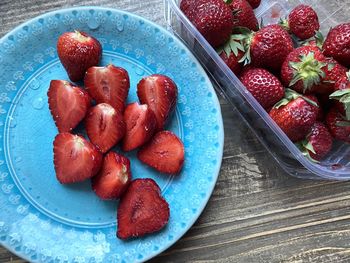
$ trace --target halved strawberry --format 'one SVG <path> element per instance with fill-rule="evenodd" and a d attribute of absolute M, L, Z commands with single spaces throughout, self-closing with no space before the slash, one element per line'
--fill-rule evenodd
<path fill-rule="evenodd" d="M 166 122 L 169 116 L 175 108 L 177 99 L 177 95 L 178 93 L 176 84 L 168 77 L 163 75 L 155 74 L 144 78 L 138 83 L 137 88 L 137 94 L 142 104 L 147 104 L 154 113 L 156 117 L 157 121 L 157 130 L 163 130 Z"/>
<path fill-rule="evenodd" d="M 119 198 L 124 193 L 128 186 L 131 180 L 131 175 L 130 162 L 128 158 L 120 154 L 110 151 L 104 158 L 102 167 L 100 171 L 97 175 L 92 178 L 92 187 L 96 194 L 102 199 L 106 200 L 111 199 L 115 199 Z"/>
<path fill-rule="evenodd" d="M 49 89 L 47 93 L 48 97 L 48 102 L 50 110 L 59 132 L 69 132 L 76 127 L 85 116 L 88 110 L 91 105 L 91 100 L 87 92 L 80 88 L 72 84 L 67 81 L 61 80 L 51 80 Z"/>
<path fill-rule="evenodd" d="M 106 152 L 119 142 L 123 137 L 125 133 L 125 123 L 122 114 L 106 103 L 102 103 L 97 105 L 90 109 L 85 120 L 85 125 L 88 137 L 89 137 L 90 141 L 94 144 L 104 153 Z"/>
<path fill-rule="evenodd" d="M 97 174 L 102 164 L 102 154 L 94 145 L 82 137 L 68 133 L 61 133 L 56 136 L 53 144 L 54 160 L 54 164 L 57 178 L 60 183 L 65 184 L 83 181 Z"/>
<path fill-rule="evenodd" d="M 146 104 L 140 105 L 136 102 L 128 105 L 127 106 L 124 113 L 124 120 L 126 124 L 126 132 L 123 141 L 123 151 L 130 151 L 135 149 L 141 146 L 151 139 L 155 131 L 156 127 L 156 118 L 152 110 Z"/>
<path fill-rule="evenodd" d="M 107 103 L 122 113 L 124 110 L 125 104 L 130 86 L 130 82 L 128 72 L 124 69 L 110 64 L 104 67 L 92 67 L 87 70 L 84 81 L 85 86 L 91 97 L 98 103 Z"/>
<path fill-rule="evenodd" d="M 125 239 L 142 236 L 161 230 L 167 223 L 170 216 L 170 211 L 169 206 L 165 199 L 161 195 L 161 190 L 154 180 L 150 179 L 137 179 L 132 181 L 126 193 L 121 198 L 117 213 L 117 221 L 118 227 L 117 234 L 118 238 Z"/>
<path fill-rule="evenodd" d="M 144 163 L 150 166 L 158 171 L 162 173 L 172 174 L 176 174 L 180 172 L 183 166 L 184 160 L 184 146 L 181 140 L 173 133 L 169 131 L 161 131 L 154 135 L 151 141 L 142 148 L 140 150 L 138 153 L 138 158 Z"/>

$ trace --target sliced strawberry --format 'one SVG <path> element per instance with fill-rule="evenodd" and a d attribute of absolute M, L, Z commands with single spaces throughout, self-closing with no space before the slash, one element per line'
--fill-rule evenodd
<path fill-rule="evenodd" d="M 61 133 L 56 136 L 53 144 L 54 158 L 54 164 L 57 178 L 60 183 L 65 184 L 83 181 L 97 174 L 102 164 L 102 154 L 94 145 L 82 137 L 68 133 Z"/>
<path fill-rule="evenodd" d="M 184 161 L 184 146 L 181 140 L 173 133 L 169 131 L 161 131 L 154 135 L 151 141 L 142 148 L 140 150 L 138 153 L 139 160 L 155 169 L 161 173 L 176 174 L 180 172 L 182 168 Z"/>
<path fill-rule="evenodd" d="M 167 224 L 170 214 L 169 206 L 165 199 L 161 196 L 161 192 L 159 187 L 153 179 L 137 179 L 132 181 L 126 193 L 122 197 L 119 204 L 117 215 L 118 227 L 117 234 L 118 238 L 125 239 L 143 236 L 160 230 Z"/>
<path fill-rule="evenodd" d="M 98 103 L 107 103 L 122 113 L 124 110 L 125 104 L 130 86 L 130 82 L 128 72 L 124 69 L 110 64 L 105 67 L 92 67 L 87 70 L 84 81 L 85 86 L 91 97 Z"/>
<path fill-rule="evenodd" d="M 128 186 L 131 180 L 131 175 L 130 162 L 128 158 L 120 154 L 113 152 L 109 152 L 104 158 L 102 167 L 100 171 L 97 175 L 92 178 L 92 187 L 95 192 L 100 198 L 105 200 L 112 199 L 118 199 L 124 193 Z"/>
<path fill-rule="evenodd" d="M 125 123 L 122 114 L 114 109 L 113 107 L 106 103 L 102 103 L 97 105 L 90 109 L 85 120 L 85 125 L 88 136 L 91 142 L 97 146 L 103 153 L 105 153 L 120 141 L 123 137 L 125 133 Z"/>
<path fill-rule="evenodd" d="M 137 88 L 137 94 L 142 104 L 147 104 L 154 113 L 156 117 L 157 121 L 157 130 L 163 130 L 166 122 L 169 116 L 175 108 L 177 99 L 177 95 L 178 93 L 176 84 L 168 77 L 163 75 L 155 74 L 144 78 L 138 83 Z"/>
<path fill-rule="evenodd" d="M 80 88 L 66 81 L 62 80 L 53 80 L 50 82 L 50 86 L 47 93 L 48 97 L 49 108 L 50 110 L 59 132 L 69 132 L 76 127 L 85 116 L 88 110 L 91 105 L 91 101 L 89 96 L 87 92 Z"/>
<path fill-rule="evenodd" d="M 122 147 L 124 151 L 130 151 L 135 149 L 141 146 L 150 140 L 155 131 L 156 127 L 156 118 L 152 110 L 146 104 L 140 105 L 136 102 L 128 105 L 127 106 L 124 113 L 124 120 L 126 124 L 126 132 L 123 141 L 123 145 Z"/>

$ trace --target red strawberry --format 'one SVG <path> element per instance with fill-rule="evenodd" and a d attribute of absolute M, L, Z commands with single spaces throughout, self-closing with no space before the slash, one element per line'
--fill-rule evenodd
<path fill-rule="evenodd" d="M 100 149 L 102 153 L 106 152 L 119 142 L 123 137 L 125 133 L 125 124 L 123 119 L 123 115 L 117 111 L 111 106 L 105 103 L 102 103 L 97 105 L 90 109 L 85 120 L 85 125 L 88 137 L 89 137 L 90 141 L 94 144 Z"/>
<path fill-rule="evenodd" d="M 194 7 L 196 6 L 204 3 L 209 1 L 211 0 L 181 0 L 180 7 L 180 8 L 184 14 L 185 14 L 188 18 L 191 13 Z"/>
<path fill-rule="evenodd" d="M 262 106 L 265 109 L 271 108 L 273 106 L 284 97 L 284 88 L 278 78 L 266 70 L 257 68 L 254 68 L 247 70 L 242 74 L 240 79 L 243 84 L 247 89 L 256 99 Z"/>
<path fill-rule="evenodd" d="M 206 1 L 200 1 L 191 8 L 187 15 L 189 19 L 198 30 L 209 43 L 211 45 L 215 48 L 225 43 L 228 39 L 232 31 L 233 25 L 233 15 L 231 10 L 227 4 L 225 4 L 223 0 L 210 0 Z"/>
<path fill-rule="evenodd" d="M 329 112 L 326 117 L 326 123 L 330 132 L 335 139 L 341 140 L 350 143 L 350 121 L 346 120 L 345 116 L 342 115 L 337 109 L 338 108 L 332 108 Z"/>
<path fill-rule="evenodd" d="M 321 69 L 325 72 L 325 76 L 320 84 L 316 85 L 315 90 L 319 93 L 328 94 L 328 95 L 335 91 L 335 84 L 339 79 L 346 78 L 347 69 L 332 58 L 326 58 L 325 60 L 327 65 Z"/>
<path fill-rule="evenodd" d="M 117 67 L 111 64 L 104 67 L 93 67 L 89 68 L 86 74 L 84 81 L 87 90 L 92 98 L 98 103 L 108 103 L 117 110 L 122 113 L 123 113 L 130 86 L 129 76 L 127 71 L 121 67 Z"/>
<path fill-rule="evenodd" d="M 248 29 L 256 31 L 259 27 L 258 21 L 254 13 L 252 6 L 245 0 L 234 0 L 229 5 L 233 13 L 233 27 L 238 27 L 236 26 L 244 27 L 248 28 Z"/>
<path fill-rule="evenodd" d="M 255 9 L 259 7 L 261 3 L 261 0 L 247 0 L 247 2 L 251 5 L 253 9 Z"/>
<path fill-rule="evenodd" d="M 140 100 L 141 104 L 147 104 L 152 111 L 155 115 L 157 122 L 157 126 L 156 130 L 163 130 L 165 125 L 168 118 L 175 108 L 176 105 L 178 92 L 176 84 L 168 77 L 164 75 L 155 74 L 144 78 L 137 84 L 137 94 Z"/>
<path fill-rule="evenodd" d="M 246 65 L 252 63 L 256 67 L 269 69 L 277 73 L 280 69 L 282 64 L 287 56 L 293 49 L 293 43 L 291 38 L 287 31 L 283 29 L 280 25 L 269 25 L 264 27 L 257 32 L 253 32 L 240 29 L 241 33 L 244 33 L 241 37 L 246 53 L 243 59 Z"/>
<path fill-rule="evenodd" d="M 313 161 L 319 161 L 330 152 L 333 143 L 333 139 L 330 133 L 327 128 L 324 124 L 320 122 L 316 122 L 312 127 L 310 132 L 307 136 L 306 139 L 299 143 L 298 144 L 302 151 L 304 155 Z"/>
<path fill-rule="evenodd" d="M 95 192 L 100 198 L 105 200 L 112 199 L 116 199 L 120 198 L 127 188 L 131 180 L 131 175 L 130 162 L 128 158 L 120 154 L 111 151 L 104 157 L 103 162 L 102 168 L 98 174 L 92 178 L 92 187 Z"/>
<path fill-rule="evenodd" d="M 243 64 L 238 61 L 243 58 L 244 53 L 241 51 L 238 52 L 237 56 L 232 52 L 231 51 L 228 55 L 226 52 L 222 51 L 219 54 L 219 55 L 224 62 L 231 70 L 235 75 L 239 76 L 242 70 Z"/>
<path fill-rule="evenodd" d="M 59 132 L 69 132 L 76 127 L 85 116 L 91 104 L 90 98 L 87 92 L 80 88 L 66 81 L 60 80 L 52 80 L 47 94 L 49 107 L 50 110 Z"/>
<path fill-rule="evenodd" d="M 293 89 L 300 93 L 309 94 L 314 92 L 321 93 L 325 93 L 325 91 L 316 89 L 318 84 L 326 77 L 325 70 L 326 65 L 327 67 L 326 59 L 319 49 L 314 46 L 301 46 L 290 53 L 285 60 L 282 66 L 281 73 L 281 80 L 284 85 Z"/>
<path fill-rule="evenodd" d="M 124 113 L 124 120 L 126 124 L 126 132 L 123 141 L 123 151 L 130 151 L 135 149 L 141 146 L 151 139 L 155 131 L 157 123 L 156 118 L 153 112 L 147 104 L 140 105 L 136 102 L 128 105 L 127 106 Z"/>
<path fill-rule="evenodd" d="M 285 98 L 280 101 L 269 113 L 270 116 L 276 123 L 286 134 L 293 142 L 301 141 L 309 132 L 311 128 L 316 121 L 318 114 L 319 109 L 318 104 L 314 102 L 318 100 L 313 96 L 302 96 L 294 91 L 286 88 L 286 93 Z"/>
<path fill-rule="evenodd" d="M 283 21 L 283 23 L 289 30 L 293 34 L 301 40 L 305 40 L 315 36 L 316 32 L 320 29 L 319 19 L 317 14 L 311 6 L 300 4 L 293 9 L 290 13 L 288 17 L 288 21 Z"/>
<path fill-rule="evenodd" d="M 53 145 L 54 159 L 54 164 L 57 178 L 60 183 L 65 184 L 73 183 L 83 181 L 97 174 L 102 164 L 102 154 L 94 145 L 82 137 L 68 133 L 59 133 L 55 138 Z"/>
<path fill-rule="evenodd" d="M 321 50 L 324 43 L 325 39 L 323 35 L 320 31 L 317 31 L 314 37 L 311 38 L 300 42 L 300 45 L 307 46 L 313 46 L 317 47 Z"/>
<path fill-rule="evenodd" d="M 172 174 L 176 174 L 180 172 L 182 168 L 184 161 L 184 146 L 182 142 L 176 135 L 169 131 L 161 131 L 156 134 L 149 143 L 142 147 L 138 153 L 138 158 L 144 163 L 150 166 L 158 171 L 162 173 Z"/>
<path fill-rule="evenodd" d="M 350 73 L 348 72 L 345 77 L 340 78 L 335 84 L 335 92 L 331 94 L 329 98 L 332 99 L 336 100 L 335 105 L 340 113 L 345 116 L 346 120 L 350 120 Z"/>
<path fill-rule="evenodd" d="M 57 50 L 59 58 L 64 67 L 67 72 L 70 79 L 75 82 L 83 79 L 86 71 L 90 67 L 98 65 L 102 54 L 102 48 L 98 40 L 84 32 L 75 31 L 73 32 L 67 32 L 61 35 L 58 40 L 57 45 Z"/>
<path fill-rule="evenodd" d="M 161 196 L 161 190 L 154 180 L 148 178 L 146 179 L 137 179 L 132 181 L 126 193 L 121 198 L 117 213 L 117 223 L 118 227 L 117 234 L 118 238 L 125 239 L 143 236 L 161 230 L 168 222 L 170 215 L 170 211 L 169 206 L 165 199 Z"/>
<path fill-rule="evenodd" d="M 238 76 L 241 72 L 243 68 L 243 64 L 241 60 L 243 58 L 244 54 L 244 48 L 240 41 L 239 37 L 237 38 L 236 39 L 237 35 L 231 35 L 231 36 L 227 42 L 221 47 L 217 49 L 217 52 L 221 58 L 225 63 L 232 71 L 232 72 Z"/>
<path fill-rule="evenodd" d="M 350 67 L 350 22 L 345 24 L 341 24 L 331 29 L 328 34 L 324 43 L 323 48 L 323 53 L 327 56 L 332 57 L 340 63 L 347 67 Z"/>

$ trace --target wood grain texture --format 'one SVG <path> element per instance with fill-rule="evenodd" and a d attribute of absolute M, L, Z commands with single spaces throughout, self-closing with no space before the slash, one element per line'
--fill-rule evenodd
<path fill-rule="evenodd" d="M 220 175 L 214 192 L 206 208 L 194 226 L 172 247 L 150 262 L 279 262 L 350 262 L 350 183 L 345 183 L 299 180 L 286 175 L 248 129 L 242 123 L 239 116 L 221 98 L 221 103 L 225 128 L 225 141 L 224 156 Z M 123 9 L 143 16 L 164 26 L 163 11 L 163 0 L 138 1 L 134 0 L 101 0 L 97 1 L 61 0 L 50 1 L 38 0 L 34 1 L 26 0 L 17 1 L 0 0 L 0 36 L 2 36 L 20 23 L 51 10 L 80 5 L 99 5 Z M 3 248 L 0 248 L 0 262 L 25 262 Z M 332 1 L 321 1 L 332 9 Z M 341 11 L 344 15 L 349 9 Z"/>

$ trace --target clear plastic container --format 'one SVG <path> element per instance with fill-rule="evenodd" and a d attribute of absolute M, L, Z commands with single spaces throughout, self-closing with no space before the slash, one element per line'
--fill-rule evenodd
<path fill-rule="evenodd" d="M 296 177 L 312 179 L 346 180 L 350 180 L 350 145 L 336 141 L 331 153 L 321 163 L 313 163 L 303 156 L 299 149 L 295 146 L 269 116 L 268 114 L 245 88 L 239 80 L 225 64 L 213 49 L 182 12 L 179 7 L 180 0 L 165 0 L 165 14 L 168 25 L 168 29 L 184 41 L 200 61 L 212 78 L 216 83 L 220 93 L 229 101 L 233 108 L 238 110 L 244 121 L 252 130 L 261 142 L 286 172 Z M 262 0 L 261 6 L 255 10 L 257 16 L 259 20 L 262 18 L 265 25 L 275 23 L 277 23 L 280 17 L 286 17 L 292 8 L 301 3 L 308 4 L 312 6 L 318 13 L 321 25 L 321 31 L 326 35 L 328 32 L 329 28 L 350 19 L 349 9 L 345 1 L 313 0 Z"/>

